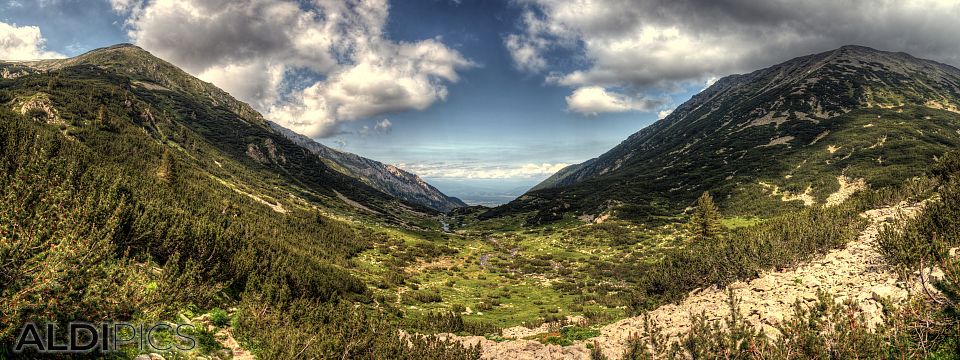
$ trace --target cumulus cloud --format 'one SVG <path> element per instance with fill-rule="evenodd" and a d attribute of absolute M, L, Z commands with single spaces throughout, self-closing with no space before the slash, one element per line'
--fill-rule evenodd
<path fill-rule="evenodd" d="M 509 51 L 516 67 L 522 71 L 537 72 L 543 70 L 547 65 L 545 58 L 541 53 L 547 42 L 541 39 L 523 37 L 513 34 L 509 34 L 505 39 L 505 45 Z"/>
<path fill-rule="evenodd" d="M 513 165 L 489 166 L 466 164 L 427 163 L 429 164 L 397 164 L 398 167 L 426 178 L 482 179 L 506 179 L 529 178 L 537 178 L 549 176 L 570 165 L 566 163 L 530 163 Z"/>
<path fill-rule="evenodd" d="M 383 119 L 375 124 L 374 126 L 365 125 L 358 131 L 359 135 L 364 136 L 378 135 L 383 134 L 389 134 L 392 130 L 392 122 L 388 119 Z"/>
<path fill-rule="evenodd" d="M 436 38 L 410 42 L 395 42 L 385 37 L 384 30 L 388 14 L 387 0 L 316 0 L 307 3 L 288 0 L 152 0 L 141 4 L 133 0 L 111 0 L 115 10 L 129 11 L 129 35 L 138 45 L 219 86 L 262 111 L 268 118 L 295 131 L 314 137 L 324 137 L 336 134 L 340 123 L 403 110 L 422 110 L 447 97 L 447 84 L 459 81 L 459 72 L 474 64 Z M 284 85 L 285 76 L 291 71 L 311 71 L 319 79 L 301 89 L 288 90 Z"/>
<path fill-rule="evenodd" d="M 832 49 L 847 44 L 858 44 L 882 49 L 900 51 L 956 65 L 960 64 L 960 45 L 953 34 L 960 32 L 960 22 L 955 21 L 960 11 L 960 0 L 910 0 L 850 1 L 818 0 L 807 1 L 775 0 L 761 2 L 742 0 L 721 1 L 709 0 L 598 0 L 592 1 L 518 0 L 523 12 L 519 33 L 505 36 L 505 46 L 512 53 L 518 68 L 540 71 L 545 69 L 523 65 L 531 59 L 544 58 L 546 53 L 554 49 L 571 50 L 587 59 L 582 66 L 549 70 L 546 80 L 552 84 L 574 88 L 593 86 L 626 88 L 635 91 L 671 91 L 685 85 L 702 84 L 712 77 L 753 70 L 799 56 Z M 516 46 L 519 39 L 538 46 Z"/>
<path fill-rule="evenodd" d="M 638 100 L 616 92 L 607 90 L 602 87 L 596 86 L 586 86 L 575 89 L 571 95 L 566 97 L 566 101 L 568 110 L 587 115 L 597 115 L 598 113 L 615 112 L 622 112 L 634 110 L 650 111 L 660 104 L 658 101 L 647 100 L 643 99 Z"/>
<path fill-rule="evenodd" d="M 110 4 L 113 11 L 119 14 L 131 11 L 133 8 L 138 7 L 142 2 L 138 0 L 109 0 L 109 4 Z"/>
<path fill-rule="evenodd" d="M 0 59 L 7 60 L 26 60 L 56 58 L 66 57 L 58 53 L 46 50 L 44 46 L 45 41 L 38 26 L 19 26 L 0 22 Z"/>
<path fill-rule="evenodd" d="M 674 110 L 675 109 L 668 109 L 666 110 L 662 110 L 657 113 L 658 115 L 658 120 L 663 119 L 670 115 Z"/>

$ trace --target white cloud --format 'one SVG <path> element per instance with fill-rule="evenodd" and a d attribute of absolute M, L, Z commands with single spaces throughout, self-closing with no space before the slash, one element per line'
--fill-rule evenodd
<path fill-rule="evenodd" d="M 658 112 L 658 120 L 664 119 L 665 118 L 671 114 L 674 110 L 675 109 L 668 109 L 666 110 L 662 110 Z"/>
<path fill-rule="evenodd" d="M 703 90 L 707 89 L 719 80 L 719 78 L 715 76 L 711 76 L 705 80 Z"/>
<path fill-rule="evenodd" d="M 426 178 L 482 179 L 506 179 L 529 178 L 539 178 L 549 176 L 570 165 L 566 163 L 530 163 L 513 165 L 493 166 L 486 166 L 463 164 L 453 164 L 433 163 L 431 164 L 397 164 L 398 167 Z"/>
<path fill-rule="evenodd" d="M 383 41 L 359 53 L 359 62 L 330 73 L 328 80 L 318 82 L 304 90 L 293 102 L 272 107 L 267 114 L 275 121 L 311 132 L 315 135 L 323 136 L 334 130 L 337 122 L 371 117 L 381 114 L 410 109 L 422 110 L 447 97 L 446 82 L 456 82 L 458 78 L 457 70 L 473 65 L 458 53 L 431 39 L 413 43 L 394 43 Z"/>
<path fill-rule="evenodd" d="M 383 119 L 375 124 L 373 127 L 366 125 L 362 126 L 358 133 L 362 136 L 366 136 L 382 134 L 389 134 L 392 130 L 392 122 L 387 119 Z"/>
<path fill-rule="evenodd" d="M 134 11 L 134 9 L 139 8 L 142 4 L 142 0 L 108 0 L 110 4 L 112 9 L 115 13 L 122 14 L 127 12 Z"/>
<path fill-rule="evenodd" d="M 622 94 L 607 90 L 598 86 L 587 86 L 578 88 L 570 95 L 566 97 L 566 101 L 568 110 L 587 115 L 596 115 L 600 113 L 615 112 L 621 112 L 637 110 L 647 111 L 652 110 L 657 103 L 653 101 L 645 100 L 637 100 Z"/>
<path fill-rule="evenodd" d="M 472 67 L 473 63 L 436 39 L 407 42 L 395 42 L 385 37 L 384 29 L 388 14 L 387 0 L 315 0 L 307 7 L 290 0 L 186 0 L 153 0 L 134 7 L 129 18 L 130 36 L 138 45 L 219 86 L 265 113 L 266 117 L 302 134 L 315 137 L 335 135 L 341 123 L 404 110 L 422 110 L 447 98 L 447 84 L 459 81 L 459 71 Z M 320 80 L 289 93 L 284 85 L 284 75 L 296 70 L 307 70 L 319 75 Z M 127 4 L 132 0 L 112 0 L 115 9 Z"/>
<path fill-rule="evenodd" d="M 392 127 L 392 123 L 389 119 L 384 119 L 380 121 L 375 125 L 374 129 L 381 132 L 387 132 L 391 131 Z"/>
<path fill-rule="evenodd" d="M 0 59 L 5 60 L 32 60 L 37 59 L 60 58 L 65 57 L 64 55 L 54 52 L 46 50 L 44 46 L 45 41 L 38 26 L 19 26 L 0 22 Z"/>
<path fill-rule="evenodd" d="M 523 71 L 534 72 L 538 72 L 546 68 L 547 64 L 545 58 L 541 55 L 545 41 L 525 38 L 514 34 L 509 34 L 504 40 L 505 45 L 509 51 L 516 67 Z"/>
<path fill-rule="evenodd" d="M 713 76 L 749 71 L 800 56 L 833 49 L 848 44 L 859 44 L 887 50 L 905 51 L 918 56 L 960 65 L 960 44 L 953 35 L 960 32 L 960 0 L 800 1 L 788 0 L 750 1 L 680 0 L 671 1 L 629 0 L 563 1 L 559 0 L 517 0 L 524 12 L 520 22 L 521 32 L 505 36 L 505 44 L 520 69 L 547 72 L 547 83 L 577 88 L 595 86 L 624 89 L 631 93 L 655 93 L 703 84 Z M 584 59 L 580 66 L 550 69 L 548 56 L 544 68 L 527 66 L 529 59 L 541 59 L 555 49 L 565 49 Z"/>
<path fill-rule="evenodd" d="M 248 63 L 228 64 L 210 67 L 196 75 L 200 79 L 213 83 L 234 95 L 254 106 L 261 109 L 270 107 L 279 97 L 280 86 L 284 78 L 285 68 L 282 64 L 270 63 L 259 61 L 252 61 Z"/>

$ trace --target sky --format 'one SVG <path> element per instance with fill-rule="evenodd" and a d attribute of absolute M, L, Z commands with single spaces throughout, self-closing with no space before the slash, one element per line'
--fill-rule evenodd
<path fill-rule="evenodd" d="M 909 54 L 959 66 L 960 0 L 767 0 L 403 0 L 0 0 L 0 60 L 66 57 L 118 43 L 132 42 L 202 79 L 211 82 L 258 109 L 265 117 L 332 147 L 395 165 L 422 176 L 441 190 L 474 203 L 503 203 L 565 166 L 594 158 L 660 118 L 720 77 L 766 67 L 795 57 L 855 44 Z"/>

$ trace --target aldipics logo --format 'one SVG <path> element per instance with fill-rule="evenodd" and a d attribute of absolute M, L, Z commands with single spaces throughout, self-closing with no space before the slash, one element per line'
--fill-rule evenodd
<path fill-rule="evenodd" d="M 195 327 L 190 324 L 158 323 L 152 324 L 137 324 L 122 322 L 96 323 L 79 322 L 71 322 L 65 326 L 51 323 L 42 324 L 28 323 L 23 326 L 14 346 L 14 353 L 33 352 L 44 354 L 71 353 L 87 353 L 94 352 L 103 353 L 112 352 L 122 349 L 134 348 L 140 351 L 169 351 L 173 350 L 186 351 L 194 349 L 197 344 L 196 338 L 191 334 Z"/>

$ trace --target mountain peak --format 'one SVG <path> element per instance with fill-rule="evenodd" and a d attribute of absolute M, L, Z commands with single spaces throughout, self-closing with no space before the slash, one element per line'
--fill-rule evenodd
<path fill-rule="evenodd" d="M 80 58 L 104 56 L 110 54 L 114 55 L 129 56 L 140 59 L 149 58 L 158 61 L 163 61 L 152 54 L 148 51 L 136 45 L 129 43 L 122 43 L 91 50 L 83 54 L 77 56 L 76 58 Z"/>
<path fill-rule="evenodd" d="M 265 128 L 269 128 L 261 114 L 247 104 L 236 99 L 226 92 L 185 72 L 173 64 L 155 56 L 141 47 L 128 43 L 123 43 L 92 50 L 72 58 L 36 61 L 27 65 L 34 68 L 46 71 L 76 66 L 90 65 L 115 72 L 134 80 L 133 85 L 160 91 L 175 91 L 210 99 L 213 103 L 227 107 L 248 122 Z"/>
<path fill-rule="evenodd" d="M 127 49 L 125 48 L 144 50 L 138 46 L 131 43 L 119 43 L 112 45 L 94 49 L 87 52 L 88 53 L 100 52 L 119 49 Z"/>
<path fill-rule="evenodd" d="M 957 123 L 960 119 L 960 69 L 900 52 L 889 52 L 858 45 L 848 45 L 829 51 L 800 57 L 745 74 L 726 76 L 675 109 L 671 114 L 636 133 L 600 157 L 564 169 L 544 181 L 510 207 L 526 209 L 537 207 L 544 218 L 567 211 L 562 205 L 576 198 L 585 208 L 578 210 L 595 215 L 623 204 L 671 204 L 684 207 L 690 196 L 710 190 L 724 203 L 761 203 L 759 194 L 779 194 L 781 199 L 803 198 L 805 203 L 815 204 L 827 198 L 841 175 L 864 179 L 867 184 L 888 183 L 916 174 L 906 170 L 915 159 L 894 149 L 906 149 L 926 160 L 942 154 L 945 144 L 952 146 L 960 141 Z M 887 167 L 882 171 L 871 170 L 878 162 Z M 641 211 L 658 211 L 655 205 Z M 696 174 L 711 174 L 699 179 Z"/>
<path fill-rule="evenodd" d="M 847 45 L 844 45 L 835 50 L 840 51 L 856 51 L 877 52 L 884 52 L 880 50 L 879 50 L 869 47 L 861 45 L 851 44 Z"/>

